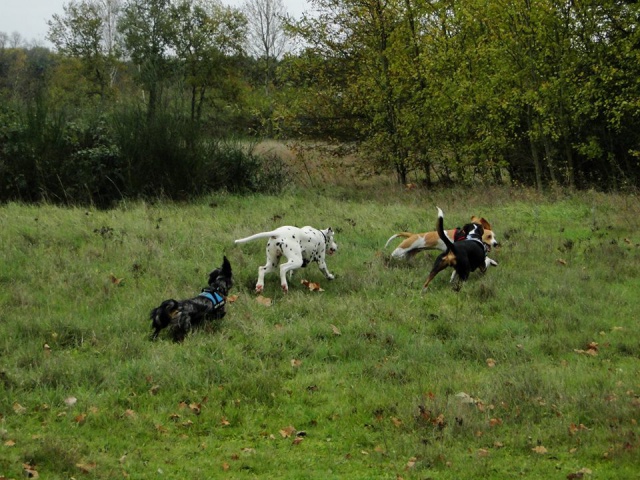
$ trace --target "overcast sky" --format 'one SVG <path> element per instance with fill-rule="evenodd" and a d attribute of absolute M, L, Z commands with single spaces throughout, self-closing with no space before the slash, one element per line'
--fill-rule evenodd
<path fill-rule="evenodd" d="M 14 32 L 18 32 L 24 41 L 30 44 L 34 42 L 39 45 L 48 45 L 45 39 L 48 29 L 47 22 L 55 14 L 64 14 L 63 5 L 69 3 L 69 0 L 0 0 L 0 32 L 4 32 L 10 35 Z M 295 17 L 300 17 L 302 12 L 310 8 L 305 0 L 283 0 L 287 12 Z M 234 6 L 240 6 L 245 0 L 222 0 L 222 3 Z"/>

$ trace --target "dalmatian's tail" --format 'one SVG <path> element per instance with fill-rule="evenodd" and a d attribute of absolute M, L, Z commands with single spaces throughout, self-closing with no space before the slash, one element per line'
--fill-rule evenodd
<path fill-rule="evenodd" d="M 264 232 L 258 233 L 251 236 L 235 240 L 234 242 L 236 245 L 245 243 L 258 239 L 273 237 L 279 234 L 279 232 L 274 230 L 275 231 Z"/>

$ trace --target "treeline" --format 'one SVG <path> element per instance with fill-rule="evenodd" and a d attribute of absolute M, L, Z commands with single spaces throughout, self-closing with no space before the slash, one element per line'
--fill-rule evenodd
<path fill-rule="evenodd" d="M 610 189 L 639 185 L 640 128 L 640 7 L 636 1 L 604 0 L 313 0 L 319 11 L 316 17 L 303 20 L 296 31 L 313 46 L 297 58 L 296 78 L 309 87 L 308 110 L 336 118 L 336 131 L 354 126 L 373 158 L 383 166 L 394 166 L 401 182 L 414 170 L 423 170 L 427 184 L 436 179 L 462 181 L 480 178 L 486 181 L 510 181 L 543 187 L 552 184 Z"/>
<path fill-rule="evenodd" d="M 347 143 L 360 149 L 364 168 L 395 174 L 399 182 L 511 182 L 543 188 L 550 185 L 608 189 L 636 188 L 640 181 L 640 58 L 639 5 L 631 1 L 475 0 L 456 1 L 396 0 L 312 0 L 313 14 L 296 21 L 286 20 L 281 0 L 249 0 L 244 10 L 193 0 L 73 0 L 48 22 L 53 51 L 41 47 L 21 48 L 0 39 L 0 200 L 91 202 L 107 205 L 122 197 L 160 195 L 183 199 L 219 188 L 235 191 L 276 190 L 286 184 L 286 168 L 274 158 L 258 158 L 232 138 L 311 138 Z"/>

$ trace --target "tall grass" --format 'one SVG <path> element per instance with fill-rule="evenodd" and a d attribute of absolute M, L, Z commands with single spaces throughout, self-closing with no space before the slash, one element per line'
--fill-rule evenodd
<path fill-rule="evenodd" d="M 553 192 L 545 196 L 522 190 L 404 192 L 385 185 L 371 191 L 344 186 L 289 192 L 280 196 L 215 194 L 192 204 L 125 202 L 110 210 L 10 204 L 0 207 L 0 438 L 0 475 L 18 479 L 28 467 L 44 478 L 393 478 L 565 478 L 573 473 L 593 478 L 632 478 L 637 474 L 640 334 L 637 330 L 639 237 L 630 219 L 637 218 L 639 208 L 635 197 L 586 193 Z M 409 263 L 392 262 L 382 245 L 397 229 L 429 230 L 435 222 L 436 204 L 444 209 L 446 225 L 461 225 L 474 213 L 488 217 L 503 245 L 491 255 L 501 264 L 484 275 L 474 274 L 458 294 L 449 287 L 447 273 L 438 276 L 425 295 L 419 292 L 436 253 L 422 253 Z M 285 296 L 275 275 L 267 276 L 265 295 L 273 300 L 271 307 L 260 304 L 252 290 L 265 253 L 263 241 L 235 247 L 232 240 L 283 224 L 331 226 L 337 231 L 338 253 L 327 260 L 336 280 L 327 282 L 314 264 L 296 273 Z M 183 298 L 196 294 L 225 253 L 234 268 L 236 299 L 222 323 L 197 330 L 178 346 L 165 337 L 150 343 L 148 311 L 168 297 Z M 304 278 L 321 283 L 324 292 L 311 292 L 298 282 Z"/>

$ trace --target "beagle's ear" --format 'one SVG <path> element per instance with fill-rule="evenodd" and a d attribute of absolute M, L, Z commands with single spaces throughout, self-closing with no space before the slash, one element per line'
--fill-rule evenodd
<path fill-rule="evenodd" d="M 485 230 L 492 230 L 491 226 L 487 220 L 483 218 L 479 218 L 475 215 L 471 217 L 471 221 L 478 224 L 482 225 Z"/>

